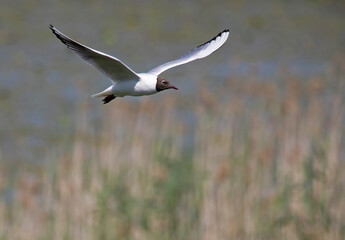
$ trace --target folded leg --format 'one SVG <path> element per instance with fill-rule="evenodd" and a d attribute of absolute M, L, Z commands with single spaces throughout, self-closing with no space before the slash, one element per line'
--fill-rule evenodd
<path fill-rule="evenodd" d="M 107 96 L 101 101 L 103 101 L 103 105 L 104 104 L 108 103 L 117 97 L 113 95 L 109 95 Z"/>

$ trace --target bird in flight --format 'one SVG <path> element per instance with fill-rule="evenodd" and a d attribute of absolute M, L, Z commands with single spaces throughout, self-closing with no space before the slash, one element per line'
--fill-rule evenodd
<path fill-rule="evenodd" d="M 49 27 L 55 36 L 71 50 L 92 65 L 105 74 L 111 80 L 112 85 L 102 92 L 92 95 L 92 97 L 103 97 L 103 102 L 104 104 L 108 103 L 117 97 L 150 95 L 164 90 L 171 89 L 179 90 L 178 88 L 170 84 L 168 80 L 159 77 L 159 74 L 171 68 L 199 59 L 206 57 L 221 47 L 227 39 L 229 35 L 229 30 L 226 29 L 210 40 L 188 52 L 184 55 L 172 61 L 170 61 L 150 70 L 146 73 L 136 73 L 120 60 L 112 56 L 93 49 L 73 40 L 62 33 L 52 25 Z"/>

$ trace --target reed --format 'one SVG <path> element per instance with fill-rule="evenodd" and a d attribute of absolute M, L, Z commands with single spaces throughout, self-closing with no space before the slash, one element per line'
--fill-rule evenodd
<path fill-rule="evenodd" d="M 76 116 L 74 138 L 58 146 L 47 146 L 56 150 L 46 152 L 46 161 L 41 171 L 23 174 L 18 173 L 11 183 L 4 168 L 0 168 L 0 190 L 4 190 L 9 185 L 13 184 L 13 196 L 10 201 L 0 201 L 0 239 L 214 239 L 344 239 L 345 230 L 345 200 L 344 141 L 343 137 L 345 109 L 343 75 L 329 75 L 307 79 L 292 77 L 284 77 L 271 82 L 248 79 L 230 78 L 227 86 L 221 86 L 215 93 L 201 86 L 193 102 L 167 94 L 159 98 L 144 98 L 138 102 L 132 102 L 121 99 L 104 109 L 104 117 L 100 123 L 90 119 L 92 109 L 83 102 L 79 107 L 80 111 Z M 192 123 L 187 121 L 184 113 L 193 114 Z"/>

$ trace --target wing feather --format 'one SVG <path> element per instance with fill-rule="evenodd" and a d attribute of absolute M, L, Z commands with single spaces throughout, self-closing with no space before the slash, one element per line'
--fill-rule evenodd
<path fill-rule="evenodd" d="M 171 68 L 193 61 L 197 59 L 203 58 L 209 55 L 218 49 L 224 44 L 227 39 L 229 35 L 229 31 L 230 30 L 226 29 L 210 40 L 203 44 L 195 48 L 184 55 L 180 57 L 175 60 L 165 63 L 149 71 L 148 73 L 159 76 L 158 75 L 161 73 Z"/>
<path fill-rule="evenodd" d="M 81 57 L 86 61 L 97 68 L 97 69 L 103 73 L 113 81 L 123 81 L 128 80 L 139 79 L 139 76 L 132 70 L 117 58 L 93 49 L 75 41 L 65 35 L 53 26 L 51 25 L 49 27 L 59 40 L 67 46 L 68 48 Z"/>

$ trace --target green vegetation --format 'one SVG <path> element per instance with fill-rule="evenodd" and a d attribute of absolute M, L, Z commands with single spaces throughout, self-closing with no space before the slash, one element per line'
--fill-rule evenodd
<path fill-rule="evenodd" d="M 248 79 L 231 79 L 231 89 L 224 88 L 216 94 L 201 87 L 195 105 L 189 109 L 195 116 L 193 147 L 183 149 L 183 137 L 191 130 L 177 112 L 183 105 L 171 95 L 166 95 L 156 107 L 152 98 L 144 98 L 138 103 L 119 100 L 110 108 L 106 109 L 108 116 L 101 122 L 99 131 L 94 131 L 89 115 L 92 110 L 85 106 L 80 107 L 74 137 L 69 144 L 64 143 L 58 152 L 47 154 L 47 161 L 41 172 L 31 175 L 18 173 L 12 183 L 6 182 L 6 172 L 2 169 L 0 189 L 4 192 L 10 184 L 14 192 L 10 202 L 0 202 L 0 235 L 2 239 L 232 239 L 344 239 L 345 208 L 343 147 L 344 112 L 343 83 L 336 76 L 330 83 L 338 85 L 328 101 L 321 100 L 327 87 L 322 88 L 311 79 L 286 78 L 282 83 L 283 93 L 278 88 L 278 83 L 255 83 Z M 255 103 L 247 104 L 248 95 L 255 98 Z M 229 98 L 218 102 L 218 96 Z M 236 99 L 230 100 L 236 94 Z"/>
<path fill-rule="evenodd" d="M 345 240 L 345 62 L 344 1 L 309 0 L 305 1 L 227 1 L 154 1 L 105 1 L 14 1 L 2 1 L 0 9 L 0 204 L 0 240 L 111 240 L 115 239 L 192 240 L 254 239 L 259 240 Z M 47 26 L 52 23 L 71 37 L 94 48 L 118 57 L 135 70 L 144 71 L 180 55 L 225 28 L 230 28 L 230 38 L 220 51 L 205 59 L 164 73 L 165 77 L 182 89 L 141 98 L 118 98 L 110 104 L 102 105 L 100 99 L 91 99 L 90 95 L 108 86 L 105 78 L 64 47 L 51 33 Z"/>

